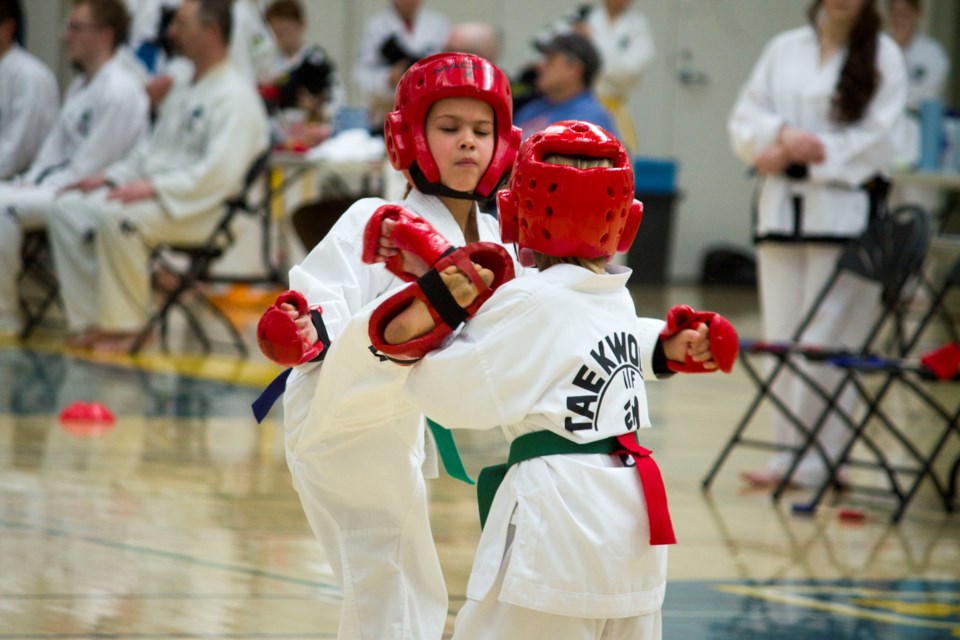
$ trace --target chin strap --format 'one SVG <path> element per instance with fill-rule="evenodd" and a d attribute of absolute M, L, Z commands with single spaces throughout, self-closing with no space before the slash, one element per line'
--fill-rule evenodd
<path fill-rule="evenodd" d="M 475 192 L 465 192 L 452 189 L 442 184 L 429 182 L 415 161 L 409 168 L 409 172 L 416 188 L 421 192 L 425 194 L 441 197 L 447 197 L 465 200 L 478 201 L 486 199 Z"/>

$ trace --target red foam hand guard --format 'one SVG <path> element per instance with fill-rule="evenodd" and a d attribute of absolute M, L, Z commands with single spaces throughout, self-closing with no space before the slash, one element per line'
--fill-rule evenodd
<path fill-rule="evenodd" d="M 440 257 L 451 248 L 451 244 L 424 219 L 396 204 L 388 204 L 380 207 L 373 213 L 365 228 L 362 259 L 366 263 L 371 264 L 383 260 L 377 256 L 384 220 L 392 220 L 396 222 L 388 238 L 402 251 L 408 251 L 419 257 L 429 266 L 433 266 Z M 403 254 L 399 253 L 385 261 L 387 269 L 402 279 L 409 282 L 416 279 L 416 275 L 406 272 L 403 268 Z"/>
<path fill-rule="evenodd" d="M 286 303 L 295 307 L 299 318 L 309 314 L 311 309 L 303 295 L 296 291 L 286 291 L 279 296 L 271 307 L 260 318 L 257 328 L 257 340 L 262 353 L 271 360 L 285 366 L 292 366 L 311 361 L 323 352 L 324 344 L 319 341 L 311 345 L 303 339 L 295 320 L 280 306 Z M 314 310 L 323 311 L 318 305 Z"/>
<path fill-rule="evenodd" d="M 433 350 L 439 348 L 446 338 L 461 321 L 469 319 L 499 286 L 515 277 L 513 260 L 502 246 L 486 242 L 476 242 L 456 250 L 438 260 L 434 268 L 414 285 L 405 288 L 382 303 L 373 313 L 369 325 L 369 334 L 372 344 L 377 350 L 399 362 L 411 364 Z M 436 307 L 429 293 L 424 288 L 428 277 L 441 271 L 454 264 L 471 280 L 478 290 L 477 298 L 462 311 L 462 317 L 449 322 Z M 425 303 L 435 324 L 435 328 L 426 334 L 400 344 L 388 344 L 384 339 L 385 330 L 392 320 L 416 299 Z M 474 263 L 493 271 L 493 280 L 489 286 L 485 283 L 474 267 Z"/>
<path fill-rule="evenodd" d="M 669 338 L 681 331 L 688 329 L 697 329 L 703 322 L 709 326 L 709 337 L 711 353 L 720 370 L 728 374 L 732 369 L 739 350 L 739 341 L 736 331 L 726 318 L 714 312 L 698 312 L 685 305 L 677 305 L 670 309 L 666 317 L 667 325 L 660 335 L 661 340 Z M 667 359 L 667 367 L 673 371 L 687 373 L 700 373 L 714 371 L 704 367 L 703 363 L 695 361 L 688 355 L 684 364 Z"/>

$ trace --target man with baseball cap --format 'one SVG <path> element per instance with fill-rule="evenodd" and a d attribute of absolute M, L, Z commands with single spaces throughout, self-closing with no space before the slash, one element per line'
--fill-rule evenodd
<path fill-rule="evenodd" d="M 555 122 L 573 119 L 587 121 L 605 128 L 616 136 L 618 132 L 611 116 L 592 91 L 593 82 L 601 66 L 600 57 L 594 45 L 584 36 L 572 32 L 557 35 L 547 42 L 534 45 L 544 56 L 538 67 L 536 86 L 543 96 L 524 105 L 515 115 L 515 124 L 523 129 L 523 139 Z"/>

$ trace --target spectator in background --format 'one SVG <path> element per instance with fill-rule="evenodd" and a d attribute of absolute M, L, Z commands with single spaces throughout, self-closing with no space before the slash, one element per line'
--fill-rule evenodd
<path fill-rule="evenodd" d="M 923 16 L 923 0 L 888 0 L 888 32 L 901 48 L 907 65 L 908 85 L 907 107 L 911 110 L 918 110 L 921 102 L 926 99 L 941 99 L 950 68 L 950 62 L 942 46 L 934 39 L 920 32 L 920 26 Z"/>
<path fill-rule="evenodd" d="M 56 119 L 58 110 L 59 92 L 55 76 L 45 64 L 23 48 L 16 38 L 22 30 L 23 14 L 19 0 L 0 0 L 0 180 L 5 180 L 25 170 L 34 158 L 44 138 Z"/>
<path fill-rule="evenodd" d="M 390 6 L 371 17 L 364 27 L 353 75 L 367 107 L 372 130 L 382 131 L 384 115 L 392 108 L 395 88 L 401 76 L 416 61 L 428 55 L 443 51 L 448 39 L 450 28 L 449 20 L 441 13 L 422 7 L 422 0 L 390 0 Z"/>
<path fill-rule="evenodd" d="M 100 170 L 129 153 L 148 131 L 148 100 L 139 77 L 116 54 L 119 46 L 125 41 L 130 16 L 121 0 L 74 0 L 64 34 L 66 52 L 79 73 L 69 86 L 60 114 L 26 173 L 16 179 L 0 184 L 0 282 L 0 324 L 6 332 L 18 330 L 20 323 L 17 304 L 17 276 L 20 270 L 20 254 L 24 230 L 41 229 L 46 226 L 50 208 L 59 190 L 89 174 Z"/>
<path fill-rule="evenodd" d="M 175 87 L 162 106 L 151 137 L 126 158 L 74 184 L 75 189 L 63 194 L 52 207 L 49 231 L 69 329 L 75 333 L 68 346 L 113 352 L 127 352 L 150 312 L 150 274 L 145 267 L 151 248 L 162 242 L 199 242 L 216 224 L 223 202 L 241 189 L 244 177 L 256 157 L 268 148 L 268 125 L 263 105 L 252 83 L 234 65 L 228 51 L 231 28 L 231 0 L 183 0 L 169 31 L 180 51 L 193 63 L 195 73 L 191 84 Z"/>
<path fill-rule="evenodd" d="M 764 339 L 771 342 L 788 341 L 815 302 L 820 309 L 802 337 L 809 342 L 835 348 L 859 348 L 878 313 L 879 293 L 874 284 L 855 277 L 843 277 L 823 302 L 816 302 L 846 243 L 864 232 L 870 219 L 880 215 L 882 177 L 889 174 L 896 126 L 904 114 L 907 90 L 906 66 L 895 42 L 884 34 L 876 0 L 813 0 L 808 11 L 809 24 L 777 35 L 765 48 L 737 100 L 727 123 L 734 153 L 762 176 L 754 231 L 757 247 L 760 302 Z M 793 420 L 779 410 L 773 417 L 774 441 L 783 447 L 772 456 L 766 468 L 742 472 L 743 481 L 755 488 L 772 489 L 780 482 L 793 460 L 793 450 L 805 439 Z M 772 389 L 805 429 L 811 429 L 824 409 L 824 402 L 796 372 L 784 369 Z M 824 452 L 835 460 L 850 433 L 834 411 L 817 436 Z M 801 461 L 792 478 L 797 485 L 817 486 L 829 471 L 815 449 Z M 801 359 L 797 364 L 808 380 L 816 380 L 828 396 L 839 386 L 843 373 L 825 364 L 813 364 Z M 848 384 L 838 403 L 847 415 L 855 415 L 856 395 Z"/>
<path fill-rule="evenodd" d="M 304 43 L 306 22 L 303 7 L 298 0 L 277 0 L 268 7 L 265 17 L 277 43 L 277 51 L 271 73 L 271 82 L 261 88 L 261 93 L 278 115 L 278 119 L 283 126 L 283 110 L 296 109 L 305 117 L 306 125 L 303 133 L 308 147 L 320 142 L 330 134 L 330 125 L 337 105 L 342 102 L 342 90 L 336 83 L 335 64 L 321 47 Z"/>
<path fill-rule="evenodd" d="M 268 82 L 271 78 L 277 47 L 272 33 L 265 20 L 257 0 L 233 0 L 232 15 L 232 32 L 230 36 L 230 57 L 238 69 L 247 77 L 256 82 Z"/>
<path fill-rule="evenodd" d="M 452 52 L 472 53 L 496 64 L 500 53 L 500 41 L 495 29 L 490 24 L 479 22 L 472 22 L 468 23 L 460 23 L 453 26 L 449 34 L 445 49 Z"/>
<path fill-rule="evenodd" d="M 595 91 L 598 98 L 614 117 L 623 142 L 629 151 L 637 151 L 637 138 L 632 119 L 627 107 L 631 91 L 637 86 L 642 76 L 655 57 L 655 49 L 650 27 L 646 18 L 633 4 L 633 0 L 605 0 L 581 8 L 571 23 L 571 29 L 589 38 L 600 54 L 601 68 L 596 80 Z"/>
<path fill-rule="evenodd" d="M 615 136 L 619 134 L 610 114 L 599 101 L 591 89 L 601 66 L 598 51 L 587 38 L 572 32 L 558 35 L 546 43 L 537 43 L 537 48 L 544 56 L 538 67 L 536 87 L 543 95 L 527 103 L 515 114 L 515 124 L 522 129 L 524 139 L 553 123 L 564 120 L 583 120 L 603 127 Z"/>
<path fill-rule="evenodd" d="M 950 62 L 942 46 L 935 40 L 920 31 L 924 8 L 922 0 L 888 0 L 888 32 L 900 47 L 906 61 L 908 82 L 907 107 L 908 112 L 899 131 L 897 163 L 902 168 L 914 167 L 920 159 L 920 133 L 919 112 L 921 103 L 926 100 L 941 100 L 950 69 Z M 942 192 L 935 187 L 895 184 L 891 192 L 891 204 L 895 206 L 904 203 L 917 204 L 932 212 L 936 212 L 942 205 Z"/>

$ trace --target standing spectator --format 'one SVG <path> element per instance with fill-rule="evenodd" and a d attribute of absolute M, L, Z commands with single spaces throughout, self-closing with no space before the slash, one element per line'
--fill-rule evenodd
<path fill-rule="evenodd" d="M 788 341 L 832 272 L 845 243 L 865 231 L 869 219 L 879 213 L 865 184 L 879 184 L 877 178 L 889 173 L 896 126 L 904 111 L 908 89 L 904 62 L 896 43 L 883 33 L 876 0 L 815 0 L 809 7 L 809 25 L 778 34 L 766 47 L 730 114 L 728 128 L 735 153 L 763 177 L 755 227 L 764 340 Z M 872 285 L 848 276 L 838 284 L 834 294 L 824 301 L 804 337 L 814 343 L 834 347 L 859 347 L 878 310 L 878 290 Z M 808 429 L 824 410 L 824 401 L 791 371 L 782 371 L 773 390 Z M 743 479 L 758 488 L 777 485 L 793 458 L 793 451 L 776 453 L 765 470 L 744 472 Z M 835 416 L 824 424 L 819 438 L 824 450 L 834 458 L 846 442 L 847 427 Z M 826 468 L 816 451 L 804 458 L 793 477 L 799 485 L 817 485 L 824 477 Z M 815 366 L 803 361 L 797 363 L 831 395 L 843 375 L 826 365 Z M 774 439 L 783 446 L 797 446 L 802 436 L 781 411 L 774 418 Z M 854 395 L 849 387 L 839 402 L 848 413 L 853 409 Z"/>
<path fill-rule="evenodd" d="M 367 107 L 372 130 L 382 131 L 384 116 L 392 108 L 395 88 L 400 78 L 413 63 L 426 56 L 443 50 L 447 41 L 450 28 L 449 20 L 439 12 L 422 8 L 422 0 L 390 0 L 390 5 L 382 11 L 372 16 L 366 24 L 362 35 L 354 72 L 354 79 L 361 92 Z"/>
<path fill-rule="evenodd" d="M 253 81 L 269 81 L 276 53 L 276 46 L 273 35 L 264 18 L 257 0 L 233 0 L 232 15 L 232 32 L 230 36 L 230 56 L 233 62 L 242 73 Z"/>
<path fill-rule="evenodd" d="M 16 330 L 20 323 L 17 311 L 17 278 L 20 268 L 20 254 L 24 229 L 43 228 L 57 191 L 88 174 L 98 171 L 127 154 L 146 133 L 148 126 L 148 102 L 141 81 L 116 54 L 127 33 L 129 16 L 122 0 L 74 0 L 64 35 L 66 50 L 71 61 L 80 72 L 69 87 L 59 116 L 26 174 L 0 186 L 0 259 L 0 321 L 7 330 Z"/>
<path fill-rule="evenodd" d="M 914 167 L 920 159 L 920 137 L 919 108 L 924 100 L 940 100 L 950 71 L 950 62 L 940 43 L 919 31 L 923 15 L 923 0 L 888 0 L 888 32 L 901 48 L 907 65 L 908 84 L 907 105 L 908 112 L 900 131 L 898 161 L 904 167 Z M 941 206 L 942 196 L 940 190 L 931 187 L 912 185 L 895 185 L 891 195 L 892 202 L 918 204 L 930 211 L 935 211 Z"/>
<path fill-rule="evenodd" d="M 595 87 L 596 96 L 613 115 L 622 139 L 628 150 L 637 151 L 637 138 L 632 119 L 627 108 L 631 91 L 637 86 L 642 76 L 655 57 L 655 46 L 647 18 L 634 6 L 633 0 L 604 0 L 583 8 L 573 26 L 575 31 L 589 38 L 600 54 L 601 64 Z"/>
<path fill-rule="evenodd" d="M 556 36 L 548 42 L 535 45 L 545 55 L 539 65 L 535 86 L 542 96 L 527 103 L 515 114 L 515 123 L 522 129 L 524 139 L 551 124 L 564 120 L 581 120 L 599 125 L 616 136 L 617 130 L 612 118 L 593 92 L 592 87 L 601 65 L 597 50 L 586 37 L 575 33 L 564 33 Z"/>
<path fill-rule="evenodd" d="M 0 0 L 0 180 L 6 180 L 27 168 L 39 149 L 47 132 L 52 127 L 57 115 L 59 98 L 56 80 L 52 72 L 37 58 L 25 50 L 17 40 L 18 33 L 22 31 L 23 13 L 19 0 Z"/>
<path fill-rule="evenodd" d="M 941 99 L 946 81 L 950 71 L 950 62 L 942 46 L 934 39 L 920 32 L 920 26 L 923 15 L 923 0 L 889 0 L 889 34 L 900 46 L 907 64 L 908 84 L 907 108 L 911 110 L 918 110 L 921 102 L 926 99 Z"/>
<path fill-rule="evenodd" d="M 169 31 L 182 53 L 193 63 L 195 73 L 191 84 L 176 87 L 164 103 L 150 138 L 124 159 L 76 183 L 75 188 L 59 198 L 51 211 L 50 234 L 69 327 L 75 334 L 69 345 L 113 352 L 127 351 L 148 317 L 150 306 L 150 275 L 146 268 L 150 248 L 162 242 L 195 242 L 206 236 L 216 223 L 223 201 L 240 190 L 246 173 L 255 158 L 268 147 L 268 127 L 263 105 L 251 82 L 231 62 L 228 50 L 231 25 L 231 0 L 183 0 Z"/>

